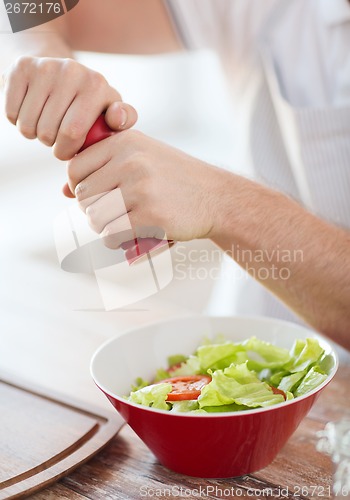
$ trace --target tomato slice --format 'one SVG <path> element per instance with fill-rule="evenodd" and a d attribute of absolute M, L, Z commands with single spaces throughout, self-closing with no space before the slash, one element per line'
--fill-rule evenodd
<path fill-rule="evenodd" d="M 174 377 L 166 379 L 161 381 L 163 383 L 167 382 L 172 384 L 172 391 L 168 394 L 167 401 L 194 400 L 198 398 L 201 393 L 201 389 L 211 381 L 211 377 L 204 375 L 194 375 L 190 376 L 186 376 Z"/>
<path fill-rule="evenodd" d="M 274 394 L 279 394 L 283 396 L 286 401 L 286 395 L 284 391 L 277 388 L 273 386 L 270 386 Z"/>

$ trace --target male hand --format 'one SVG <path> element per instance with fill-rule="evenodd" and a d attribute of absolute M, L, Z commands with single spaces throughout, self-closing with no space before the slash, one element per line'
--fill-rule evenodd
<path fill-rule="evenodd" d="M 216 213 L 220 206 L 220 191 L 225 183 L 223 178 L 227 173 L 146 136 L 136 130 L 128 130 L 108 138 L 90 147 L 72 159 L 68 164 L 68 183 L 70 190 L 74 192 L 80 206 L 87 216 L 90 226 L 103 237 L 107 248 L 117 248 L 136 236 L 143 238 L 164 238 L 164 231 L 168 239 L 177 241 L 208 237 L 212 235 Z"/>
<path fill-rule="evenodd" d="M 5 95 L 5 113 L 10 122 L 17 126 L 21 133 L 28 139 L 33 139 L 37 138 L 47 146 L 54 146 L 54 155 L 61 160 L 69 160 L 79 151 L 85 140 L 86 135 L 100 114 L 107 109 L 106 118 L 107 124 L 116 131 L 132 127 L 137 120 L 137 113 L 133 107 L 122 102 L 121 96 L 115 89 L 111 87 L 102 75 L 90 69 L 71 59 L 50 58 L 22 56 L 3 74 L 3 80 Z"/>

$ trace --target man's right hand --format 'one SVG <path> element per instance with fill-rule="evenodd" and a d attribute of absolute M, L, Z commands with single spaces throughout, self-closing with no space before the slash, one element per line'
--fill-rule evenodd
<path fill-rule="evenodd" d="M 90 69 L 71 59 L 48 58 L 24 56 L 19 58 L 5 73 L 3 77 L 5 96 L 5 113 L 10 122 L 17 126 L 20 132 L 28 139 L 33 139 L 37 138 L 47 146 L 54 146 L 54 155 L 61 160 L 69 160 L 79 151 L 85 140 L 87 134 L 99 115 L 106 110 L 106 123 L 115 131 L 131 128 L 137 122 L 137 113 L 133 107 L 123 102 L 119 93 L 111 87 L 102 75 Z"/>

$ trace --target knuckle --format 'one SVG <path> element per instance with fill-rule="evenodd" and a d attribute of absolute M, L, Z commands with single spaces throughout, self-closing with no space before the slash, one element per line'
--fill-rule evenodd
<path fill-rule="evenodd" d="M 145 203 L 147 199 L 151 198 L 151 186 L 149 182 L 148 181 L 144 181 L 142 182 L 138 182 L 136 186 L 135 187 L 135 193 L 137 193 L 137 197 L 141 202 Z"/>
<path fill-rule="evenodd" d="M 80 120 L 76 119 L 76 120 L 62 126 L 59 132 L 66 139 L 73 140 L 71 141 L 76 141 L 83 138 L 85 134 L 85 127 L 83 121 L 84 120 Z"/>
<path fill-rule="evenodd" d="M 55 60 L 49 59 L 43 58 L 45 59 L 41 59 L 38 63 L 38 70 L 40 74 L 41 77 L 45 77 L 52 76 L 52 75 L 56 70 L 57 64 Z"/>
<path fill-rule="evenodd" d="M 138 166 L 136 162 L 135 162 L 133 158 L 128 158 L 128 159 L 124 161 L 122 165 L 121 164 L 120 169 L 122 176 L 134 181 L 136 176 L 137 176 L 138 170 Z"/>
<path fill-rule="evenodd" d="M 79 202 L 83 201 L 86 197 L 85 195 L 86 191 L 86 186 L 84 182 L 79 182 L 75 187 L 74 191 L 77 201 Z M 73 179 L 73 184 L 77 183 L 74 180 Z"/>
<path fill-rule="evenodd" d="M 99 91 L 106 87 L 108 84 L 105 78 L 99 73 L 94 71 L 90 71 L 89 74 L 89 84 L 91 89 L 95 91 Z"/>
<path fill-rule="evenodd" d="M 160 211 L 153 199 L 147 194 L 143 200 L 142 209 L 142 220 L 148 225 L 152 225 L 161 226 L 163 222 L 163 215 Z M 139 209 L 142 207 L 138 207 Z"/>
<path fill-rule="evenodd" d="M 56 136 L 54 132 L 50 132 L 49 130 L 45 129 L 38 129 L 37 132 L 37 138 L 44 144 L 51 147 L 52 146 L 54 145 L 56 138 Z"/>
<path fill-rule="evenodd" d="M 57 148 L 57 144 L 55 144 L 53 153 L 56 158 L 62 161 L 67 161 L 71 159 L 73 155 L 74 154 L 68 154 L 68 152 L 60 147 L 59 145 Z"/>
<path fill-rule="evenodd" d="M 130 156 L 130 163 L 134 165 L 136 167 L 138 167 L 146 164 L 146 160 L 147 156 L 143 151 L 137 148 L 136 148 Z"/>
<path fill-rule="evenodd" d="M 89 224 L 91 228 L 97 232 L 99 232 L 99 213 L 95 206 L 93 205 L 89 205 L 86 209 L 85 211 L 87 218 Z"/>
<path fill-rule="evenodd" d="M 126 163 L 125 168 L 127 175 L 132 178 L 133 182 L 139 182 L 139 184 L 149 187 L 151 180 L 151 173 L 148 166 L 148 159 L 147 155 L 141 152 L 134 152 Z"/>
<path fill-rule="evenodd" d="M 96 209 L 93 205 L 89 205 L 86 209 L 86 215 L 88 219 L 92 221 L 95 220 L 96 214 Z"/>
<path fill-rule="evenodd" d="M 63 60 L 62 67 L 63 72 L 67 78 L 76 78 L 82 74 L 83 70 L 83 66 L 79 63 L 78 62 L 71 59 L 67 58 Z"/>
<path fill-rule="evenodd" d="M 29 72 L 34 58 L 27 56 L 19 56 L 11 65 L 2 75 L 2 81 L 5 86 L 14 85 L 18 82 L 24 78 L 26 78 Z"/>
<path fill-rule="evenodd" d="M 131 173 L 135 173 L 139 174 L 139 177 L 146 176 L 147 170 L 147 155 L 140 151 L 133 151 L 129 156 L 124 162 L 124 167 L 130 175 Z"/>
<path fill-rule="evenodd" d="M 36 128 L 34 125 L 26 123 L 19 123 L 18 126 L 18 128 L 20 132 L 25 138 L 30 139 L 35 139 L 36 137 Z"/>
<path fill-rule="evenodd" d="M 115 249 L 119 247 L 120 245 L 118 238 L 114 232 L 112 228 L 111 224 L 107 224 L 101 233 L 101 235 L 103 238 L 103 242 L 106 247 L 110 249 Z"/>
<path fill-rule="evenodd" d="M 135 181 L 138 179 L 136 166 L 135 165 L 129 158 L 128 160 L 126 160 L 118 166 L 118 174 L 121 181 L 125 180 L 126 181 L 131 185 L 135 185 Z"/>
<path fill-rule="evenodd" d="M 14 66 L 14 68 L 20 71 L 25 71 L 33 62 L 34 58 L 30 56 L 28 56 L 22 55 L 16 59 Z"/>

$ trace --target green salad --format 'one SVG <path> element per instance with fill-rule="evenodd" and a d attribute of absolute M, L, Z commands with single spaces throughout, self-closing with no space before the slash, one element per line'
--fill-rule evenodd
<path fill-rule="evenodd" d="M 290 350 L 272 344 L 253 337 L 245 341 L 238 343 L 217 339 L 212 343 L 206 340 L 191 356 L 175 355 L 168 358 L 168 367 L 157 370 L 153 382 L 138 379 L 127 397 L 128 401 L 154 408 L 174 412 L 190 412 L 194 414 L 202 414 L 220 412 L 232 412 L 266 407 L 299 397 L 311 391 L 324 382 L 333 366 L 333 357 L 325 353 L 316 338 L 295 341 Z"/>

